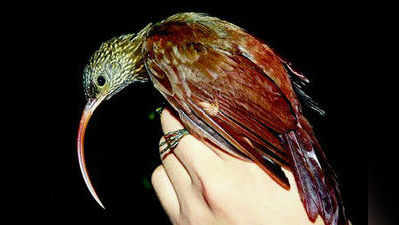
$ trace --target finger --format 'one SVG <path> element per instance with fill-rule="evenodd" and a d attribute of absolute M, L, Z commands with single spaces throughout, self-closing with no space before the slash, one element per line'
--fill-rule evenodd
<path fill-rule="evenodd" d="M 164 168 L 168 178 L 175 191 L 180 208 L 186 209 L 192 207 L 204 209 L 208 208 L 206 203 L 204 199 L 200 193 L 201 189 L 199 188 L 201 184 L 197 178 L 195 182 L 193 182 L 193 178 L 189 175 L 188 171 L 177 157 L 172 153 L 166 157 L 162 157 L 163 168 Z M 161 137 L 160 143 L 166 140 Z M 198 183 L 198 185 L 193 185 L 193 183 Z M 160 150 L 161 152 L 162 148 L 161 146 Z"/>
<path fill-rule="evenodd" d="M 164 167 L 160 164 L 154 171 L 151 178 L 152 184 L 159 199 L 161 204 L 172 222 L 177 221 L 179 214 L 180 207 L 179 202 L 177 198 L 176 191 L 175 191 L 173 186 L 166 173 Z"/>
<path fill-rule="evenodd" d="M 196 183 L 198 178 L 206 174 L 210 174 L 214 168 L 220 166 L 222 161 L 213 151 L 200 141 L 191 135 L 187 135 L 182 138 L 177 146 L 173 151 L 173 152 L 176 157 L 183 165 L 187 170 L 193 181 Z M 161 120 L 163 132 L 166 133 L 184 128 L 180 122 L 168 109 L 164 109 L 161 114 Z M 165 157 L 168 158 L 169 156 Z"/>
<path fill-rule="evenodd" d="M 170 154 L 166 153 L 164 154 L 168 154 L 167 157 L 161 157 L 163 166 L 168 177 L 176 192 L 179 201 L 182 202 L 180 201 L 187 196 L 184 195 L 189 195 L 192 189 L 192 180 L 187 170 L 178 159 L 174 154 Z M 165 145 L 159 148 L 160 152 L 166 147 Z M 165 140 L 163 136 L 160 141 L 160 143 L 164 142 Z"/>

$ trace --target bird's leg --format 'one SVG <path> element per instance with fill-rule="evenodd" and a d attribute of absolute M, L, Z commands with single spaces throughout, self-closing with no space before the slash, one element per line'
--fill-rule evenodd
<path fill-rule="evenodd" d="M 175 149 L 179 142 L 185 135 L 189 134 L 189 132 L 185 129 L 180 129 L 178 130 L 169 132 L 164 135 L 165 141 L 162 142 L 158 145 L 161 147 L 166 144 L 167 146 L 159 152 L 161 156 L 167 151 L 170 150 L 171 153 L 174 149 Z"/>

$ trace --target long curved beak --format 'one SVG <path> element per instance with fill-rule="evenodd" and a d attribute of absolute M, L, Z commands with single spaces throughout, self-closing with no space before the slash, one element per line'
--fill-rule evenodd
<path fill-rule="evenodd" d="M 80 122 L 79 131 L 78 129 L 77 145 L 79 164 L 81 172 L 87 187 L 93 197 L 102 208 L 105 209 L 105 208 L 99 198 L 90 180 L 86 166 L 84 155 L 84 143 L 85 131 L 88 123 L 94 111 L 97 107 L 103 100 L 105 98 L 100 98 L 98 99 L 89 99 L 84 109 Z"/>

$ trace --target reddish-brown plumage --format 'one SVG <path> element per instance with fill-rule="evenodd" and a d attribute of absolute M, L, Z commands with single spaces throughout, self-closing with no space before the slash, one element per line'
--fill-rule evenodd
<path fill-rule="evenodd" d="M 314 134 L 311 126 L 303 115 L 299 101 L 293 87 L 292 75 L 302 80 L 307 80 L 302 75 L 290 70 L 290 66 L 277 55 L 266 45 L 237 26 L 213 17 L 190 13 L 175 15 L 153 26 L 147 34 L 143 47 L 144 62 L 154 85 L 163 95 L 179 114 L 187 129 L 195 136 L 205 141 L 218 146 L 223 150 L 235 155 L 248 158 L 254 161 L 284 188 L 289 189 L 289 182 L 280 168 L 281 166 L 291 170 L 295 176 L 300 195 L 309 217 L 313 222 L 320 214 L 326 224 L 348 224 L 344 211 L 336 179 Z"/>

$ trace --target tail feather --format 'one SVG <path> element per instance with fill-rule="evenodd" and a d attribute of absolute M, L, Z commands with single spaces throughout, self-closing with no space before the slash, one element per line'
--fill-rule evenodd
<path fill-rule="evenodd" d="M 348 225 L 348 222 L 345 213 L 339 188 L 336 177 L 323 152 L 317 143 L 313 143 L 311 136 L 309 136 L 305 129 L 301 128 L 297 130 L 291 131 L 284 135 L 284 139 L 289 150 L 292 163 L 292 167 L 300 196 L 309 218 L 313 223 L 319 214 L 326 225 Z"/>

